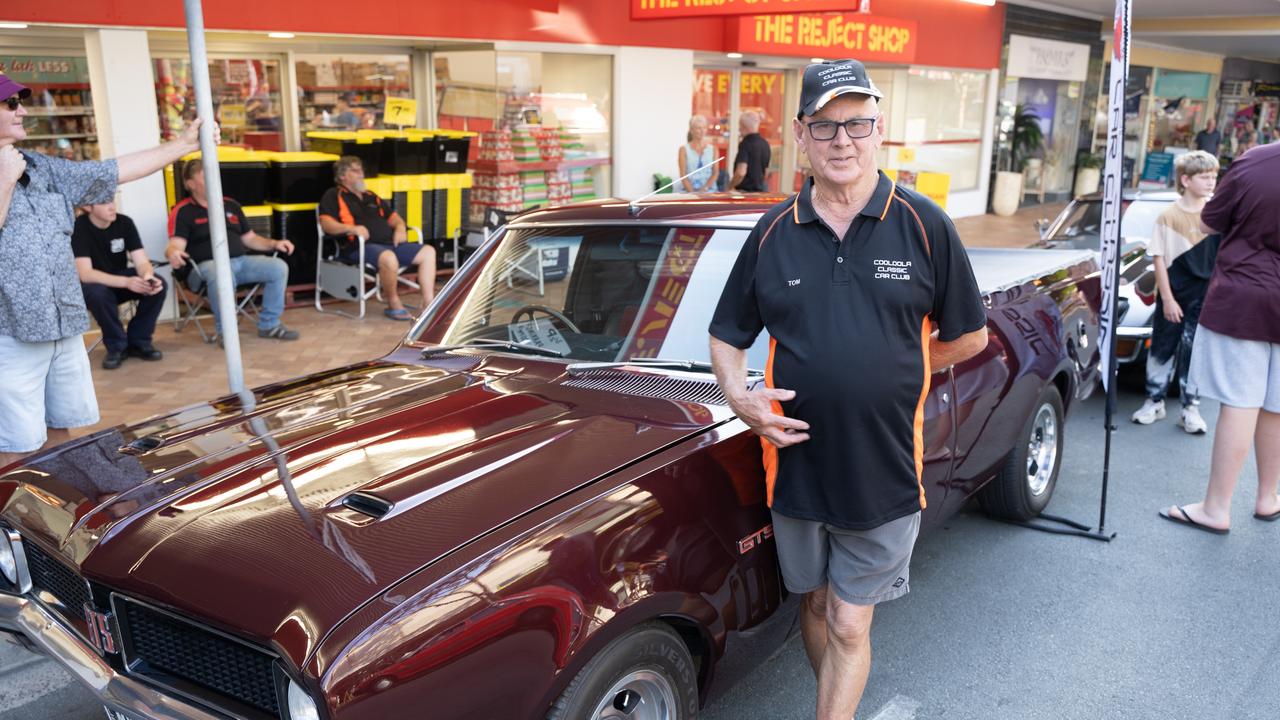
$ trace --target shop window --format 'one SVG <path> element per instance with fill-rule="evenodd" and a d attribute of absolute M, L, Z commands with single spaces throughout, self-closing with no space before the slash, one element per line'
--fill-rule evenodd
<path fill-rule="evenodd" d="M 284 150 L 284 138 L 281 96 L 281 64 L 279 60 L 268 58 L 209 59 L 209 75 L 214 112 L 219 124 L 222 142 L 268 150 Z M 167 140 L 176 137 L 197 114 L 194 86 L 192 82 L 190 61 L 185 58 L 159 58 L 155 61 L 156 92 L 162 138 Z"/>
<path fill-rule="evenodd" d="M 708 123 L 708 138 L 716 149 L 716 156 L 725 158 L 720 165 L 720 190 L 727 189 L 737 151 L 732 142 L 742 112 L 753 111 L 761 118 L 759 133 L 770 144 L 771 156 L 766 179 L 770 190 L 778 191 L 780 183 L 780 172 L 783 156 L 784 133 L 789 131 L 788 115 L 784 110 L 786 72 L 766 70 L 734 70 L 711 68 L 695 68 L 692 113 L 706 118 Z M 733 85 L 736 79 L 738 86 L 738 116 L 732 115 L 733 97 Z"/>
<path fill-rule="evenodd" d="M 99 153 L 86 58 L 82 57 L 67 57 L 10 55 L 0 57 L 0 70 L 14 80 L 30 87 L 32 94 L 24 103 L 29 114 L 25 122 L 27 139 L 17 145 L 24 149 L 73 160 L 98 159 Z"/>
<path fill-rule="evenodd" d="M 469 130 L 481 134 L 472 147 L 474 182 L 471 205 L 473 217 L 480 218 L 488 207 L 508 212 L 610 195 L 612 57 L 604 55 L 488 51 L 439 51 L 433 54 L 439 129 Z"/>
<path fill-rule="evenodd" d="M 923 171 L 948 175 L 950 192 L 976 189 L 979 185 L 987 77 L 986 73 L 947 69 L 911 68 L 897 71 L 887 85 L 895 92 L 906 92 L 905 106 L 895 103 L 890 107 L 901 108 L 902 118 L 888 117 L 890 130 L 883 160 L 887 167 L 918 173 Z M 882 85 L 888 103 L 894 103 L 890 90 Z"/>
<path fill-rule="evenodd" d="M 300 123 L 305 148 L 305 133 L 309 130 L 335 130 L 382 129 L 385 104 L 387 97 L 412 97 L 410 58 L 406 55 L 321 55 L 297 54 L 295 63 Z"/>

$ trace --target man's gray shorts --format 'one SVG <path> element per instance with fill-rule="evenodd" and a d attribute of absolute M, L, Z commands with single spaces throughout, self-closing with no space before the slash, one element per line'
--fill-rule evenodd
<path fill-rule="evenodd" d="M 811 592 L 829 585 L 842 600 L 856 605 L 872 605 L 900 597 L 909 591 L 909 563 L 919 530 L 921 514 L 917 512 L 869 530 L 856 531 L 839 528 L 823 522 L 798 519 L 772 512 L 774 535 L 785 585 L 790 592 L 801 594 Z"/>
<path fill-rule="evenodd" d="M 1280 413 L 1280 344 L 1240 339 L 1218 333 L 1201 326 L 1196 333 L 1189 373 L 1188 388 L 1202 396 L 1218 400 L 1225 405 L 1238 408 L 1259 408 L 1272 413 Z"/>

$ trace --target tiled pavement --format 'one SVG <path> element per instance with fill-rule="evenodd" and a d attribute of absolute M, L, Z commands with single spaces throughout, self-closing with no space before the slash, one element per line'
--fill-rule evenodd
<path fill-rule="evenodd" d="M 155 332 L 155 344 L 166 353 L 163 361 L 150 363 L 132 358 L 115 371 L 102 370 L 100 364 L 104 351 L 100 346 L 91 355 L 102 422 L 77 434 L 141 419 L 191 403 L 211 399 L 228 392 L 223 352 L 215 345 L 204 344 L 193 326 L 175 334 L 170 323 L 162 321 Z M 250 322 L 241 320 L 241 346 L 246 385 L 252 387 L 353 362 L 377 357 L 391 350 L 409 325 L 384 319 L 379 304 L 371 303 L 365 320 L 354 320 L 331 314 L 320 314 L 308 306 L 285 311 L 284 323 L 300 331 L 302 337 L 293 343 L 258 338 Z M 1033 224 L 1039 217 L 1055 217 L 1063 204 L 1026 208 L 1008 219 L 990 215 L 959 219 L 956 224 L 964 244 L 975 247 L 1022 247 L 1037 239 Z M 86 336 L 86 343 L 97 339 L 96 330 Z"/>

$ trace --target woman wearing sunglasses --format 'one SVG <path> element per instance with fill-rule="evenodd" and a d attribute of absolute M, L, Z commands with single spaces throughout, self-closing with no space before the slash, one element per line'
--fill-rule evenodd
<path fill-rule="evenodd" d="M 69 429 L 97 423 L 99 416 L 87 355 L 80 336 L 90 327 L 70 244 L 76 206 L 111 202 L 119 184 L 150 175 L 198 148 L 199 121 L 189 124 L 178 139 L 150 149 L 108 160 L 76 162 L 17 149 L 16 144 L 26 138 L 24 102 L 32 95 L 29 88 L 0 73 L 0 377 L 6 379 L 0 385 L 0 468 L 46 446 L 70 439 Z"/>

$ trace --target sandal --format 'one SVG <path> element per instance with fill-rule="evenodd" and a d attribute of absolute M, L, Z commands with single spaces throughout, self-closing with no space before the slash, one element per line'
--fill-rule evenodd
<path fill-rule="evenodd" d="M 404 308 L 386 308 L 383 313 L 387 318 L 398 321 L 411 321 L 415 318 Z"/>

